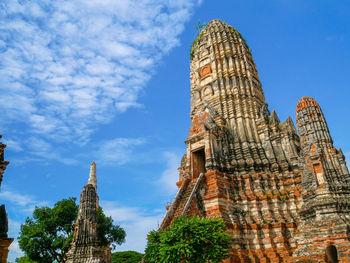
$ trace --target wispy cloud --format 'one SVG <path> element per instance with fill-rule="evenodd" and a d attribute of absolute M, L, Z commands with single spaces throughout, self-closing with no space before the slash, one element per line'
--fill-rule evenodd
<path fill-rule="evenodd" d="M 122 206 L 115 202 L 103 201 L 100 203 L 103 208 L 106 215 L 110 216 L 114 219 L 115 223 L 120 224 L 125 230 L 127 234 L 126 243 L 116 249 L 121 250 L 135 250 L 143 253 L 147 242 L 146 238 L 149 231 L 157 229 L 165 213 L 161 213 L 158 211 L 146 212 L 141 209 L 136 207 L 132 207 Z"/>
<path fill-rule="evenodd" d="M 65 150 L 58 146 L 53 146 L 48 140 L 43 138 L 39 136 L 31 136 L 27 138 L 23 144 L 19 138 L 14 139 L 10 138 L 10 139 L 5 138 L 4 142 L 7 146 L 7 150 L 18 152 L 24 151 L 26 149 L 30 149 L 30 155 L 21 156 L 19 159 L 11 160 L 18 164 L 29 162 L 46 162 L 50 160 L 55 160 L 64 164 L 69 165 L 73 165 L 78 163 L 77 159 L 65 157 Z"/>
<path fill-rule="evenodd" d="M 35 206 L 43 206 L 48 205 L 48 202 L 44 201 L 40 201 L 36 200 L 33 196 L 20 194 L 16 192 L 10 191 L 4 191 L 0 192 L 0 200 L 5 201 L 7 201 L 4 203 L 11 203 L 13 208 L 14 207 L 18 208 L 17 212 L 18 211 L 22 212 L 25 214 L 32 213 L 33 209 L 34 210 Z"/>
<path fill-rule="evenodd" d="M 7 139 L 3 142 L 7 145 L 7 150 L 11 150 L 17 152 L 23 151 L 23 145 L 22 147 L 21 143 L 18 139 L 10 138 L 12 139 Z"/>
<path fill-rule="evenodd" d="M 15 258 L 23 256 L 24 254 L 19 247 L 18 241 L 16 238 L 9 247 L 10 253 L 8 260 L 12 262 L 15 262 Z M 13 237 L 17 236 L 20 231 L 21 222 L 20 224 L 19 222 L 9 219 L 9 231 L 8 235 L 9 237 Z"/>
<path fill-rule="evenodd" d="M 330 42 L 334 41 L 336 42 L 340 42 L 344 40 L 344 36 L 342 35 L 329 35 L 331 36 L 327 36 L 326 40 Z"/>
<path fill-rule="evenodd" d="M 111 1 L 113 0 L 35 1 L 4 0 L 0 4 L 0 77 L 2 81 L 0 88 L 2 99 L 0 121 L 8 125 L 19 122 L 25 125 L 27 133 L 36 134 L 57 141 L 72 141 L 78 143 L 85 143 L 98 124 L 109 122 L 118 112 L 122 112 L 131 107 L 139 107 L 138 95 L 152 75 L 155 65 L 163 55 L 179 43 L 179 34 L 184 30 L 184 23 L 189 19 L 194 6 L 199 3 L 194 0 L 179 1 L 147 0 L 134 1 L 130 0 Z"/>
<path fill-rule="evenodd" d="M 20 257 L 24 256 L 24 254 L 20 248 L 19 245 L 18 241 L 15 239 L 12 243 L 9 248 L 10 253 L 9 254 L 9 259 L 8 257 L 9 262 L 15 262 L 15 259 Z"/>
<path fill-rule="evenodd" d="M 345 160 L 348 166 L 350 165 L 350 152 L 347 152 L 343 155 L 345 155 Z"/>
<path fill-rule="evenodd" d="M 101 143 L 95 153 L 96 159 L 97 157 L 98 162 L 104 165 L 122 165 L 132 160 L 132 156 L 134 156 L 134 148 L 143 144 L 146 143 L 146 140 L 142 138 L 115 138 L 110 140 L 106 140 Z"/>
<path fill-rule="evenodd" d="M 39 157 L 38 161 L 39 160 L 42 161 L 43 159 L 46 160 L 55 160 L 67 165 L 77 164 L 79 162 L 78 161 L 72 158 L 68 158 L 63 155 L 61 149 L 55 148 L 46 140 L 41 138 L 38 136 L 32 136 L 27 139 L 27 144 L 30 145 L 31 151 L 31 153 L 35 156 Z"/>
<path fill-rule="evenodd" d="M 14 263 L 15 258 L 23 256 L 23 252 L 20 250 L 18 242 L 17 237 L 20 231 L 21 223 L 12 218 L 17 216 L 20 217 L 24 215 L 32 215 L 33 212 L 36 206 L 40 207 L 49 205 L 48 201 L 42 201 L 38 200 L 33 196 L 24 194 L 20 194 L 15 191 L 7 191 L 9 190 L 0 192 L 0 203 L 6 203 L 6 209 L 8 213 L 9 217 L 9 228 L 8 237 L 15 237 L 15 239 L 12 243 L 9 249 L 10 251 L 8 260 Z"/>
<path fill-rule="evenodd" d="M 162 174 L 157 182 L 158 183 L 162 186 L 161 189 L 162 189 L 169 195 L 173 195 L 177 190 L 176 182 L 179 180 L 179 173 L 177 169 L 180 165 L 181 155 L 176 154 L 171 152 L 166 152 L 163 154 L 167 164 L 166 168 Z"/>

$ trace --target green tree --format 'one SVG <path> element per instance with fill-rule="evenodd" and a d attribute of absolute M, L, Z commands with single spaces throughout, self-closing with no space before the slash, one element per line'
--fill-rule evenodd
<path fill-rule="evenodd" d="M 121 252 L 116 252 L 112 254 L 112 263 L 137 263 L 141 261 L 144 255 L 138 252 L 134 251 L 123 251 Z"/>
<path fill-rule="evenodd" d="M 153 231 L 149 233 L 145 257 L 146 261 L 150 263 L 172 263 L 185 262 L 196 263 L 209 262 L 216 263 L 220 262 L 228 256 L 230 244 L 230 236 L 225 233 L 226 227 L 224 221 L 218 218 L 214 219 L 200 218 L 202 217 L 180 217 L 174 220 L 171 226 L 163 230 Z"/>
<path fill-rule="evenodd" d="M 117 225 L 115 225 L 114 226 L 112 217 L 108 217 L 104 214 L 103 210 L 100 206 L 97 211 L 97 212 L 98 234 L 102 242 L 102 246 L 112 245 L 113 249 L 115 249 L 116 245 L 120 245 L 125 242 L 126 233 L 125 233 L 124 229 Z"/>
<path fill-rule="evenodd" d="M 56 203 L 53 208 L 47 207 L 35 207 L 32 218 L 27 218 L 24 224 L 21 225 L 20 234 L 18 238 L 20 247 L 25 253 L 28 259 L 42 263 L 62 262 L 66 262 L 66 255 L 73 238 L 73 225 L 78 213 L 78 206 L 75 198 L 71 198 L 67 199 L 64 199 Z M 116 244 L 119 244 L 125 242 L 125 231 L 119 226 L 113 225 L 113 219 L 104 215 L 102 208 L 97 210 L 98 232 L 102 241 L 102 245 L 106 245 L 111 244 L 114 248 Z"/>
<path fill-rule="evenodd" d="M 28 256 L 22 256 L 24 257 L 16 258 L 15 262 L 18 263 L 37 263 L 37 262 L 30 260 Z"/>

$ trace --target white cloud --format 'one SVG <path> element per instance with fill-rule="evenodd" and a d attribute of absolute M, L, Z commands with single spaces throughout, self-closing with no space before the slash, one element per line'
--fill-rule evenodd
<path fill-rule="evenodd" d="M 20 248 L 17 239 L 14 239 L 9 248 L 8 262 L 15 262 L 15 259 L 19 257 L 22 257 L 24 254 Z M 8 225 L 9 225 L 9 229 L 8 236 L 11 237 L 16 237 L 20 231 L 20 229 L 21 223 L 20 223 L 9 218 Z"/>
<path fill-rule="evenodd" d="M 19 140 L 13 138 L 11 139 L 6 139 L 4 142 L 7 146 L 6 150 L 9 150 L 17 152 L 23 151 L 23 148 Z"/>
<path fill-rule="evenodd" d="M 43 201 L 38 201 L 35 197 L 28 195 L 19 194 L 13 191 L 2 191 L 0 194 L 0 203 L 6 203 L 6 209 L 10 217 L 8 221 L 9 225 L 9 229 L 8 236 L 11 237 L 17 237 L 20 231 L 21 223 L 12 219 L 11 216 L 14 216 L 16 213 L 26 215 L 31 215 L 33 212 L 36 206 L 42 207 L 43 206 L 47 206 L 49 202 Z M 19 247 L 18 241 L 19 240 L 15 239 L 9 248 L 9 252 L 8 261 L 14 262 L 17 257 L 23 256 L 23 252 L 22 252 Z"/>
<path fill-rule="evenodd" d="M 123 112 L 129 108 L 139 106 L 138 99 L 139 92 L 144 88 L 160 58 L 179 43 L 179 34 L 183 31 L 185 22 L 190 18 L 192 10 L 199 3 L 195 0 L 178 1 L 148 0 L 133 1 L 129 0 L 111 1 L 113 0 L 37 1 L 6 0 L 1 2 L 0 41 L 0 77 L 2 81 L 0 88 L 2 99 L 0 121 L 4 123 L 21 123 L 26 125 L 27 133 L 36 134 L 51 140 L 80 143 L 86 143 L 98 124 L 108 122 L 119 112 Z"/>
<path fill-rule="evenodd" d="M 15 239 L 10 246 L 9 249 L 10 252 L 8 257 L 8 261 L 15 262 L 15 259 L 18 257 L 22 257 L 24 254 L 20 248 L 19 249 L 19 245 L 17 239 Z M 21 223 L 18 222 L 13 220 L 9 219 L 9 229 L 8 236 L 11 237 L 16 237 L 18 234 L 20 230 Z"/>
<path fill-rule="evenodd" d="M 15 262 L 15 259 L 20 257 L 24 256 L 24 254 L 20 248 L 17 240 L 14 240 L 10 246 L 9 249 L 8 261 L 11 262 Z"/>
<path fill-rule="evenodd" d="M 178 188 L 175 183 L 179 180 L 179 173 L 177 169 L 180 165 L 181 156 L 171 152 L 165 152 L 164 154 L 164 158 L 165 158 L 167 163 L 166 168 L 157 182 L 159 184 L 163 187 L 160 188 L 163 189 L 167 194 L 171 195 L 175 194 Z"/>
<path fill-rule="evenodd" d="M 127 234 L 126 239 L 126 243 L 122 245 L 117 247 L 117 251 L 130 250 L 135 250 L 143 253 L 147 242 L 146 238 L 148 233 L 152 230 L 156 230 L 161 222 L 164 215 L 165 214 L 158 211 L 146 212 L 136 207 L 132 207 L 120 206 L 117 202 L 102 201 L 101 205 L 103 208 L 106 215 L 111 216 L 114 220 L 116 224 L 119 224 L 123 227 Z"/>
<path fill-rule="evenodd" d="M 0 192 L 0 200 L 6 201 L 5 203 L 10 202 L 8 203 L 12 203 L 12 207 L 17 207 L 18 209 L 17 211 L 23 212 L 26 214 L 30 213 L 34 210 L 35 206 L 43 206 L 48 205 L 48 202 L 44 201 L 39 201 L 37 200 L 33 197 L 29 195 L 18 194 L 18 193 L 11 191 L 5 190 L 7 191 L 4 191 Z"/>
<path fill-rule="evenodd" d="M 344 154 L 346 163 L 349 167 L 350 163 L 350 152 L 347 152 Z"/>
<path fill-rule="evenodd" d="M 134 155 L 133 150 L 135 147 L 145 144 L 146 140 L 142 138 L 134 138 L 136 139 L 128 138 L 114 138 L 116 139 L 107 140 L 101 143 L 99 147 L 95 153 L 96 158 L 98 159 L 98 163 L 109 165 L 122 165 L 132 160 L 132 156 Z"/>
<path fill-rule="evenodd" d="M 55 160 L 64 164 L 69 165 L 74 165 L 78 163 L 76 159 L 64 157 L 61 149 L 57 147 L 54 148 L 48 141 L 38 136 L 32 136 L 26 139 L 26 144 L 30 146 L 30 154 L 36 158 L 28 157 L 26 156 L 16 160 L 14 162 L 18 164 L 28 162 L 38 161 L 41 162 L 49 160 Z M 18 149 L 23 150 L 22 146 L 19 142 L 8 140 L 6 142 L 10 141 L 9 149 L 15 150 L 13 147 L 17 147 Z M 12 144 L 12 148 L 11 147 Z"/>

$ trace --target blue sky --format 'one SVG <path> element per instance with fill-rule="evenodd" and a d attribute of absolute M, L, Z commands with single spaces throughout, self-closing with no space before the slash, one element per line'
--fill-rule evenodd
<path fill-rule="evenodd" d="M 10 222 L 10 236 L 16 237 L 20 226 L 36 205 L 51 205 L 62 198 L 79 197 L 83 185 L 87 183 L 90 162 L 97 162 L 98 190 L 102 206 L 108 215 L 112 215 L 116 223 L 120 224 L 127 230 L 127 242 L 117 249 L 143 251 L 146 241 L 146 233 L 157 226 L 165 212 L 165 207 L 176 193 L 177 170 L 183 153 L 190 123 L 189 48 L 196 34 L 194 27 L 200 19 L 203 23 L 218 18 L 232 25 L 240 31 L 251 47 L 270 110 L 275 109 L 281 121 L 290 116 L 295 120 L 295 105 L 302 96 L 315 97 L 322 107 L 336 145 L 350 158 L 350 105 L 349 77 L 350 73 L 350 3 L 345 0 L 332 1 L 272 0 L 267 1 L 253 0 L 238 1 L 158 0 L 114 0 L 35 1 L 5 0 L 0 3 L 0 134 L 7 145 L 5 157 L 10 163 L 4 175 L 0 197 L 0 202 L 6 204 Z M 15 241 L 11 248 L 10 261 L 21 254 Z"/>

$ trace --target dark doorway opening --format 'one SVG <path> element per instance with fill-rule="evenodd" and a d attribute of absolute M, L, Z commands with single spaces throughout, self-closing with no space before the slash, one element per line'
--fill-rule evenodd
<path fill-rule="evenodd" d="M 335 263 L 339 262 L 338 259 L 338 255 L 336 247 L 333 245 L 328 245 L 326 248 L 326 254 L 325 252 L 326 262 L 329 263 Z"/>
<path fill-rule="evenodd" d="M 193 174 L 193 178 L 197 178 L 200 174 L 201 173 L 205 173 L 205 152 L 203 147 L 202 149 L 192 152 L 192 160 Z"/>

